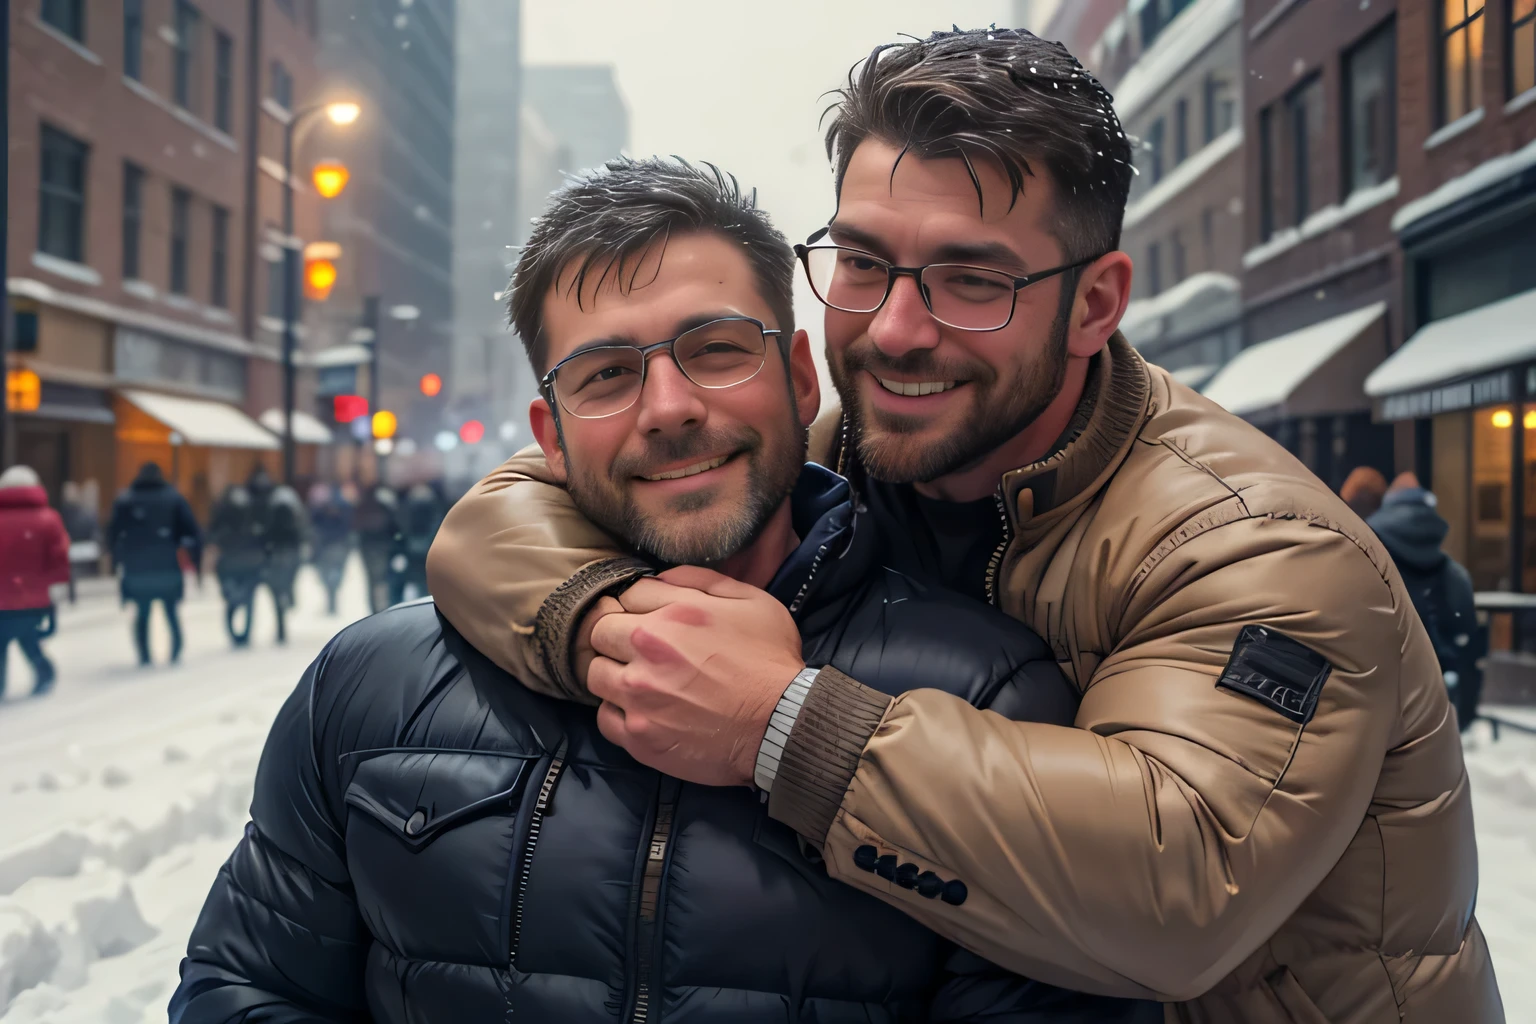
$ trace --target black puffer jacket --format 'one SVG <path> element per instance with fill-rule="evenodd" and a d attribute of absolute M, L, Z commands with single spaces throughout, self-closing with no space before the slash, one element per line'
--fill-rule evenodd
<path fill-rule="evenodd" d="M 816 854 L 767 814 L 751 790 L 691 786 L 644 768 L 600 737 L 592 708 L 536 696 L 479 655 L 424 601 L 395 607 L 343 632 L 327 647 L 279 715 L 261 763 L 247 836 L 223 868 L 195 929 L 169 1014 L 173 1024 L 258 1020 L 579 1024 L 621 1022 L 878 1024 L 897 1021 L 1085 1022 L 1162 1020 L 1160 1007 L 1067 993 L 1009 975 L 954 947 L 893 908 L 828 878 Z M 933 683 L 1021 716 L 1069 724 L 1076 699 L 1033 633 L 996 612 L 878 569 L 857 527 L 842 480 L 810 467 L 794 497 L 802 545 L 769 588 L 797 612 L 810 664 L 829 663 L 891 692 Z"/>
<path fill-rule="evenodd" d="M 108 541 L 115 563 L 122 568 L 121 591 L 124 600 L 161 598 L 178 602 L 184 596 L 183 573 L 177 554 L 185 547 L 195 564 L 201 559 L 201 532 L 188 502 L 163 476 L 157 465 L 150 464 L 143 468 L 130 486 L 115 500 L 108 529 Z"/>

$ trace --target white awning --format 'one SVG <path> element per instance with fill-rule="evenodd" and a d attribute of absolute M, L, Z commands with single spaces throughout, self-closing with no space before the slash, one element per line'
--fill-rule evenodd
<path fill-rule="evenodd" d="M 129 402 L 182 437 L 184 443 L 200 446 L 271 450 L 281 447 L 273 435 L 239 409 L 225 403 L 137 390 L 124 390 L 119 393 Z"/>
<path fill-rule="evenodd" d="M 1367 395 L 1376 398 L 1435 385 L 1536 358 L 1536 290 L 1531 290 L 1424 326 L 1366 379 L 1365 388 Z"/>
<path fill-rule="evenodd" d="M 1255 421 L 1356 411 L 1367 407 L 1361 384 L 1386 351 L 1384 328 L 1385 302 L 1379 302 L 1245 349 L 1227 363 L 1203 390 L 1203 394 L 1235 414 Z"/>
<path fill-rule="evenodd" d="M 1154 297 L 1136 300 L 1128 305 L 1118 327 L 1135 348 L 1170 335 L 1188 335 L 1237 317 L 1241 311 L 1239 282 L 1232 276 L 1216 272 L 1203 272 L 1194 275 Z"/>
<path fill-rule="evenodd" d="M 334 440 L 331 430 L 316 417 L 308 413 L 295 409 L 293 413 L 293 432 L 296 443 L 328 445 Z M 260 415 L 260 424 L 281 438 L 284 430 L 283 411 L 273 407 Z"/>
<path fill-rule="evenodd" d="M 1184 385 L 1198 391 L 1213 378 L 1220 369 L 1218 364 L 1201 364 L 1186 367 L 1170 372 L 1170 376 L 1175 380 Z"/>

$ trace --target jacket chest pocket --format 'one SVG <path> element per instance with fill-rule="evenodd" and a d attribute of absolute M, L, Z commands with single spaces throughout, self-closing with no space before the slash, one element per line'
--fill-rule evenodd
<path fill-rule="evenodd" d="M 345 834 L 348 861 L 360 911 L 376 939 L 397 954 L 409 958 L 504 966 L 518 808 L 526 792 L 533 757 L 442 751 L 403 751 L 379 754 L 359 764 L 344 795 L 348 811 Z"/>

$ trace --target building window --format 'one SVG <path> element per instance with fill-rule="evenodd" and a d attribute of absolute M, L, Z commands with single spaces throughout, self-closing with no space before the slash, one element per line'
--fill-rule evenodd
<path fill-rule="evenodd" d="M 1203 111 L 1204 119 L 1204 142 L 1209 143 L 1233 127 L 1236 119 L 1236 103 L 1230 81 L 1213 72 L 1206 75 L 1204 83 Z"/>
<path fill-rule="evenodd" d="M 1202 242 L 1204 253 L 1204 259 L 1206 267 L 1213 267 L 1215 263 L 1215 248 L 1214 231 L 1215 209 L 1208 206 L 1202 210 L 1201 221 Z"/>
<path fill-rule="evenodd" d="M 1143 50 L 1151 46 L 1153 42 L 1175 17 L 1191 4 L 1194 0 L 1147 0 L 1141 5 L 1140 14 L 1141 42 Z"/>
<path fill-rule="evenodd" d="M 1166 126 L 1164 118 L 1158 118 L 1150 127 L 1146 144 L 1149 154 L 1149 184 L 1154 186 L 1162 180 L 1164 167 L 1163 159 L 1166 131 Z"/>
<path fill-rule="evenodd" d="M 42 0 L 41 15 L 42 21 L 82 44 L 85 40 L 85 0 Z"/>
<path fill-rule="evenodd" d="M 214 126 L 227 133 L 232 130 L 234 63 L 234 46 L 232 38 L 222 31 L 216 34 L 215 45 L 215 79 Z"/>
<path fill-rule="evenodd" d="M 1440 31 L 1440 63 L 1439 120 L 1443 126 L 1483 106 L 1481 79 L 1485 22 L 1483 18 L 1484 0 L 1445 0 Z"/>
<path fill-rule="evenodd" d="M 39 205 L 39 251 L 65 260 L 84 263 L 85 192 L 89 148 L 87 144 L 44 124 L 41 135 L 41 171 Z"/>
<path fill-rule="evenodd" d="M 169 291 L 182 296 L 188 293 L 188 283 L 191 209 L 191 195 L 186 189 L 172 188 L 170 239 L 170 272 Z"/>
<path fill-rule="evenodd" d="M 1344 55 L 1343 137 L 1344 149 L 1345 193 L 1380 184 L 1395 174 L 1395 125 L 1396 111 L 1395 86 L 1395 22 L 1390 21 Z"/>
<path fill-rule="evenodd" d="M 175 17 L 174 97 L 177 104 L 187 110 L 196 112 L 198 105 L 198 39 L 201 27 L 201 18 L 199 10 L 185 0 L 176 0 Z"/>
<path fill-rule="evenodd" d="M 284 282 L 283 275 L 284 265 L 281 255 L 276 259 L 270 259 L 266 260 L 267 274 L 267 288 L 266 315 L 275 318 L 282 318 L 284 314 Z"/>
<path fill-rule="evenodd" d="M 1186 98 L 1180 97 L 1177 101 L 1175 109 L 1174 142 L 1174 166 L 1180 164 L 1187 158 L 1189 150 L 1188 127 L 1188 104 Z"/>
<path fill-rule="evenodd" d="M 210 285 L 210 304 L 219 308 L 228 308 L 228 254 L 229 210 L 220 206 L 212 206 L 211 254 L 210 265 L 211 280 Z"/>
<path fill-rule="evenodd" d="M 1148 246 L 1147 255 L 1147 277 L 1149 297 L 1154 297 L 1160 294 L 1162 290 L 1160 253 L 1160 247 L 1158 243 L 1154 242 Z"/>
<path fill-rule="evenodd" d="M 1187 255 L 1181 232 L 1176 230 L 1172 234 L 1170 245 L 1172 268 L 1172 283 L 1176 285 L 1184 280 L 1187 275 Z"/>
<path fill-rule="evenodd" d="M 1276 119 L 1273 105 L 1262 109 L 1259 114 L 1260 232 L 1261 241 L 1267 241 L 1274 233 L 1276 227 L 1279 198 L 1276 194 L 1280 177 L 1277 173 L 1278 147 L 1276 136 Z"/>
<path fill-rule="evenodd" d="M 293 110 L 293 80 L 291 75 L 280 61 L 273 61 L 271 67 L 271 98 L 286 110 Z"/>
<path fill-rule="evenodd" d="M 1511 50 L 1509 62 L 1510 73 L 1509 92 L 1512 97 L 1536 87 L 1536 0 L 1511 0 L 1510 25 L 1510 40 Z"/>
<path fill-rule="evenodd" d="M 142 0 L 123 0 L 124 48 L 123 53 L 124 75 L 135 80 L 142 78 L 143 23 Z"/>
<path fill-rule="evenodd" d="M 1323 111 L 1321 78 L 1315 75 L 1291 91 L 1285 98 L 1287 129 L 1283 142 L 1289 149 L 1289 158 L 1285 168 L 1291 179 L 1290 221 L 1300 226 L 1322 196 L 1317 180 L 1318 163 L 1323 153 Z"/>
<path fill-rule="evenodd" d="M 143 214 L 142 204 L 145 175 L 143 169 L 126 161 L 123 166 L 122 254 L 122 276 L 126 281 L 141 278 L 141 233 Z"/>

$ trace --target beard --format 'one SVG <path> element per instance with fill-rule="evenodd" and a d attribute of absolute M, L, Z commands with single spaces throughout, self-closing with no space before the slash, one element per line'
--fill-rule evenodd
<path fill-rule="evenodd" d="M 851 344 L 836 361 L 829 358 L 829 370 L 842 404 L 849 441 L 861 467 L 874 479 L 892 483 L 917 483 L 931 481 L 968 468 L 1032 425 L 1057 397 L 1063 385 L 1068 364 L 1069 317 L 1064 312 L 1053 320 L 1047 346 L 1037 359 L 1013 363 L 1006 377 L 992 366 L 979 361 L 940 363 L 930 349 L 913 350 L 894 360 L 886 357 L 866 339 Z M 863 374 L 931 380 L 962 380 L 972 396 L 959 424 L 937 439 L 924 442 L 918 438 L 930 421 L 923 417 L 902 416 L 864 407 L 859 377 Z"/>
<path fill-rule="evenodd" d="M 641 450 L 621 453 L 604 474 L 578 464 L 567 451 L 568 491 L 577 507 L 587 518 L 649 558 L 668 565 L 714 565 L 750 546 L 795 487 L 804 463 L 808 434 L 792 405 L 789 430 L 772 432 L 777 436 L 767 440 L 761 432 L 746 426 L 733 430 L 697 430 L 676 438 L 646 439 Z M 747 483 L 744 490 L 727 494 L 724 483 L 668 498 L 661 509 L 644 509 L 632 493 L 637 477 L 653 473 L 662 466 L 701 461 L 724 452 L 734 452 L 733 459 L 747 460 Z"/>

